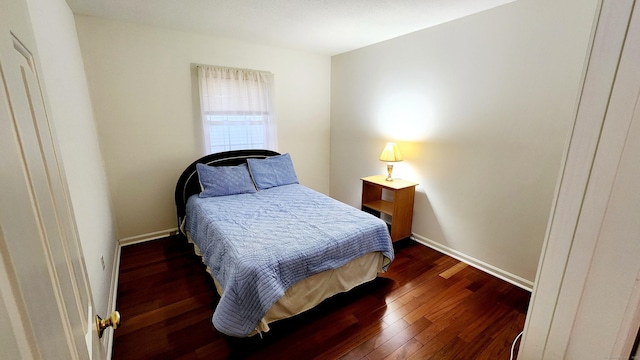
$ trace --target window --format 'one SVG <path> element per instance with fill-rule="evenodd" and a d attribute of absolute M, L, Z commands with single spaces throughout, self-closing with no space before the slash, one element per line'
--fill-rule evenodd
<path fill-rule="evenodd" d="M 240 69 L 199 65 L 198 70 L 203 128 L 204 148 L 205 154 L 223 151 L 243 149 L 266 149 L 277 150 L 277 140 L 272 101 L 273 77 L 271 73 L 253 70 Z"/>

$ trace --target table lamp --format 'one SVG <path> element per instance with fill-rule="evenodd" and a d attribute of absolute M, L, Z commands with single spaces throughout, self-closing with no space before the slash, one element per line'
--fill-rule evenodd
<path fill-rule="evenodd" d="M 393 162 L 398 162 L 403 160 L 402 156 L 397 145 L 392 142 L 388 142 L 380 156 L 381 161 L 387 162 L 387 169 L 388 175 L 385 181 L 393 181 L 392 175 L 393 167 Z"/>

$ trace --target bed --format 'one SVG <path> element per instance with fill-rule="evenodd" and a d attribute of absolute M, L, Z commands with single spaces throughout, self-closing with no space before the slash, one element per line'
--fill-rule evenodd
<path fill-rule="evenodd" d="M 315 306 L 327 298 L 376 278 L 377 274 L 386 270 L 395 255 L 386 225 L 382 220 L 299 184 L 289 155 L 267 150 L 238 150 L 208 155 L 195 161 L 186 168 L 176 185 L 175 200 L 180 231 L 193 243 L 197 254 L 201 256 L 215 283 L 220 299 L 212 317 L 212 323 L 218 331 L 230 336 L 245 337 L 269 330 L 269 323 L 298 314 Z"/>

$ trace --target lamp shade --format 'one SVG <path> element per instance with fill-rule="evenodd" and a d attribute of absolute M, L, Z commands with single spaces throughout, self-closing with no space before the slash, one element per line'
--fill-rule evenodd
<path fill-rule="evenodd" d="M 388 142 L 390 143 L 387 143 L 381 155 L 380 154 L 380 159 L 381 161 L 390 162 L 398 162 L 403 160 L 402 156 L 397 145 L 392 142 Z"/>

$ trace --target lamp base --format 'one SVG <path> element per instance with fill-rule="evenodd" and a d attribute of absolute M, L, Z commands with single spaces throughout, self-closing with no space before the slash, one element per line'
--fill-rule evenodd
<path fill-rule="evenodd" d="M 393 181 L 392 174 L 393 168 L 393 164 L 389 164 L 391 163 L 387 164 L 387 169 L 388 175 L 386 179 L 384 180 L 389 181 Z"/>

